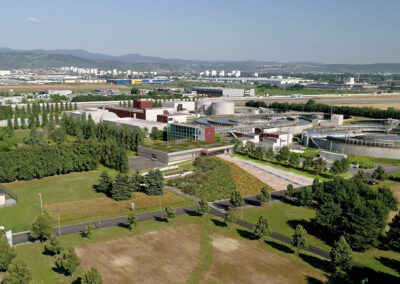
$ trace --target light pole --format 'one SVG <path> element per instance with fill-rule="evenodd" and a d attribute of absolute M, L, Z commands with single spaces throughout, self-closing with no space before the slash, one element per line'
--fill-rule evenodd
<path fill-rule="evenodd" d="M 59 237 L 61 237 L 61 233 L 60 220 L 60 210 L 58 210 L 58 225 Z"/>
<path fill-rule="evenodd" d="M 41 213 L 43 216 L 43 207 L 42 196 L 40 192 L 38 195 L 40 199 Z"/>

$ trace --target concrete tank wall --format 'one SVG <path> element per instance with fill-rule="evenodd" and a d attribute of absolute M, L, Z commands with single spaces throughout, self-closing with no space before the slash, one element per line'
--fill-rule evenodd
<path fill-rule="evenodd" d="M 229 115 L 234 114 L 234 104 L 233 102 L 223 101 L 220 101 L 216 102 L 212 102 L 211 107 L 211 114 L 214 115 Z"/>

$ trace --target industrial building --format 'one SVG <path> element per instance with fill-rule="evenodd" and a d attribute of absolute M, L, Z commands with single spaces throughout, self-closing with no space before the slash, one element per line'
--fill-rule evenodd
<path fill-rule="evenodd" d="M 121 107 L 108 106 L 102 107 L 118 115 L 118 117 L 128 117 L 152 121 L 157 121 L 157 115 L 163 115 L 175 112 L 173 108 L 167 108 L 163 107 L 159 108 L 152 108 L 152 101 L 133 100 L 133 108 Z"/>
<path fill-rule="evenodd" d="M 44 90 L 39 92 L 40 95 L 49 95 L 49 96 L 53 95 L 68 96 L 72 95 L 72 90 Z"/>
<path fill-rule="evenodd" d="M 165 101 L 167 102 L 162 102 L 162 105 L 163 107 L 172 108 L 177 112 L 194 112 L 195 110 L 195 106 L 196 102 L 192 101 Z"/>
<path fill-rule="evenodd" d="M 110 121 L 108 120 L 118 119 L 119 117 L 114 113 L 104 109 L 92 108 L 87 108 L 83 110 L 65 111 L 66 115 L 71 116 L 75 118 L 81 118 L 83 114 L 87 120 L 91 115 L 92 120 L 96 123 L 106 120 Z"/>
<path fill-rule="evenodd" d="M 164 78 L 154 78 L 150 79 L 110 79 L 106 80 L 107 85 L 108 84 L 121 85 L 128 85 L 147 84 L 171 84 L 175 83 L 175 80 Z"/>
<path fill-rule="evenodd" d="M 154 127 L 158 129 L 159 130 L 163 130 L 167 127 L 167 123 L 158 122 L 132 118 L 130 117 L 126 117 L 122 118 L 107 119 L 103 120 L 106 121 L 116 126 L 126 126 L 129 128 L 139 128 L 143 130 L 144 130 L 145 127 L 150 132 Z"/>
<path fill-rule="evenodd" d="M 195 102 L 195 109 L 196 113 L 200 114 L 209 115 L 230 115 L 234 114 L 234 109 L 235 105 L 234 102 L 223 100 L 199 100 Z"/>
<path fill-rule="evenodd" d="M 205 126 L 193 124 L 185 124 L 169 123 L 167 128 L 168 134 L 168 140 L 176 140 L 189 139 L 195 141 L 199 141 L 214 142 L 215 138 L 215 128 L 210 126 Z"/>
<path fill-rule="evenodd" d="M 195 91 L 196 92 L 198 96 L 205 97 L 219 97 L 230 98 L 247 97 L 251 97 L 255 96 L 255 89 L 249 89 L 229 88 L 207 87 L 195 87 L 190 89 L 192 90 L 190 91 Z"/>

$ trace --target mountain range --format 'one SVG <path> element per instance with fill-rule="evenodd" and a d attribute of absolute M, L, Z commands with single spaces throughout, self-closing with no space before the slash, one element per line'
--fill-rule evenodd
<path fill-rule="evenodd" d="M 400 73 L 400 63 L 353 64 L 326 64 L 314 62 L 295 62 L 283 63 L 268 61 L 254 61 L 250 60 L 244 61 L 209 60 L 193 60 L 147 56 L 140 55 L 135 53 L 116 56 L 90 52 L 82 49 L 65 49 L 45 50 L 41 49 L 29 50 L 22 50 L 0 47 L 0 69 L 43 68 L 51 68 L 63 66 L 90 67 L 88 68 L 111 69 L 116 68 L 120 70 L 126 70 L 130 69 L 138 71 L 165 70 L 175 73 L 196 72 L 207 70 L 240 70 L 244 72 L 275 73 L 317 73 L 321 72 L 328 73 L 384 73 L 388 72 L 393 73 Z"/>

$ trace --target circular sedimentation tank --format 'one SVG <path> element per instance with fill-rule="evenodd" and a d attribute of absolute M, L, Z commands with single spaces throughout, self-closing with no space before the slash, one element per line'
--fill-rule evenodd
<path fill-rule="evenodd" d="M 235 106 L 233 102 L 225 101 L 219 101 L 215 102 L 212 102 L 211 107 L 211 115 L 227 115 L 234 114 L 234 106 Z"/>

